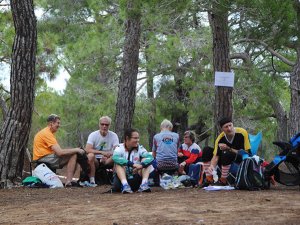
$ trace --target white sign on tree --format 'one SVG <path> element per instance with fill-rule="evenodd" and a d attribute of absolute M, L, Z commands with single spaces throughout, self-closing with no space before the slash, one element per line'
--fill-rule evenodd
<path fill-rule="evenodd" d="M 234 87 L 234 73 L 232 72 L 222 72 L 216 71 L 215 74 L 215 86 L 232 87 Z"/>

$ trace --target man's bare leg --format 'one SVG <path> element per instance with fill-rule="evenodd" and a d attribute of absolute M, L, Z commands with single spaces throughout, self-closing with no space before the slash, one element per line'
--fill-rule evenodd
<path fill-rule="evenodd" d="M 90 167 L 90 171 L 88 175 L 90 176 L 88 177 L 95 177 L 95 173 L 96 169 L 95 164 L 95 155 L 92 153 L 88 153 L 87 158 L 88 156 L 88 163 Z"/>
<path fill-rule="evenodd" d="M 77 154 L 75 154 L 71 156 L 68 162 L 67 167 L 67 179 L 66 184 L 71 183 L 75 172 L 77 161 Z"/>

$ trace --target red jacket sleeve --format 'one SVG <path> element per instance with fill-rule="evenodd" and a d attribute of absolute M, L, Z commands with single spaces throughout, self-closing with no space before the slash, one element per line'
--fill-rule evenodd
<path fill-rule="evenodd" d="M 186 160 L 184 161 L 188 164 L 191 164 L 195 162 L 199 156 L 200 151 L 197 149 L 192 149 L 190 157 Z"/>

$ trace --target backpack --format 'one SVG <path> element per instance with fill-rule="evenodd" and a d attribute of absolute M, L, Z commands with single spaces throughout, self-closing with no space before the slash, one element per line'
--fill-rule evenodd
<path fill-rule="evenodd" d="M 265 184 L 264 176 L 263 173 L 262 160 L 260 159 L 259 158 L 258 163 L 254 156 L 244 159 L 241 163 L 238 169 L 235 182 L 235 187 L 236 189 L 245 190 L 259 190 L 264 188 Z"/>
<path fill-rule="evenodd" d="M 77 157 L 77 162 L 81 167 L 82 171 L 84 171 L 87 175 L 89 172 L 89 168 L 87 155 L 85 154 L 79 154 L 78 152 Z"/>

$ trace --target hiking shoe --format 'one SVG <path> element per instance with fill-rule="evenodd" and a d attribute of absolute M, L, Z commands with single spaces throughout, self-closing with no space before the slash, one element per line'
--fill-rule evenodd
<path fill-rule="evenodd" d="M 129 193 L 133 193 L 133 191 L 132 191 L 130 186 L 127 184 L 123 185 L 122 186 L 122 193 L 125 194 Z"/>
<path fill-rule="evenodd" d="M 151 190 L 147 183 L 143 183 L 145 184 L 141 184 L 138 190 L 138 192 L 151 192 Z"/>
<path fill-rule="evenodd" d="M 204 182 L 198 186 L 200 187 L 198 188 L 202 188 L 210 186 L 212 183 L 206 181 Z"/>
<path fill-rule="evenodd" d="M 94 183 L 91 183 L 87 181 L 83 181 L 85 182 L 79 182 L 80 186 L 85 187 L 97 187 L 98 185 Z"/>
<path fill-rule="evenodd" d="M 222 182 L 223 181 L 219 180 L 212 185 L 217 186 L 227 186 L 227 184 Z"/>
<path fill-rule="evenodd" d="M 71 181 L 73 182 L 69 182 L 65 184 L 66 189 L 67 188 L 76 187 L 81 187 L 77 182 Z"/>
<path fill-rule="evenodd" d="M 89 187 L 97 187 L 98 185 L 97 184 L 92 182 L 93 183 L 89 183 Z"/>
<path fill-rule="evenodd" d="M 227 186 L 228 184 L 227 180 L 228 179 L 224 178 L 221 177 L 218 181 L 213 184 L 216 186 Z"/>

